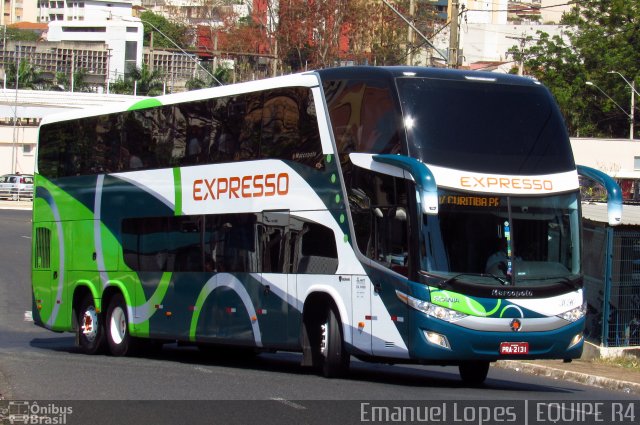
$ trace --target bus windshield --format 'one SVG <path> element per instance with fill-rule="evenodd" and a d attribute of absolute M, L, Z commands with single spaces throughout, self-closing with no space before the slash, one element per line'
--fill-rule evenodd
<path fill-rule="evenodd" d="M 421 265 L 423 270 L 447 279 L 459 275 L 465 282 L 492 285 L 503 285 L 518 284 L 530 286 L 540 286 L 576 280 L 580 272 L 579 205 L 577 193 L 540 197 L 524 197 L 472 194 L 441 189 L 439 193 L 440 214 L 436 216 L 423 216 L 422 246 Z"/>

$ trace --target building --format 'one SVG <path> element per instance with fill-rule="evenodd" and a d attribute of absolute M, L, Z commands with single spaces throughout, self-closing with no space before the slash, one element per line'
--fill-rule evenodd
<path fill-rule="evenodd" d="M 73 81 L 73 73 L 81 68 L 87 71 L 86 82 L 93 86 L 103 86 L 106 80 L 109 61 L 109 51 L 103 42 L 22 42 L 8 41 L 0 53 L 0 70 L 4 75 L 8 64 L 15 64 L 25 60 L 40 71 L 45 79 L 52 81 L 61 73 L 69 77 L 69 81 Z"/>
<path fill-rule="evenodd" d="M 571 3 L 566 0 L 542 0 L 541 4 L 541 8 L 542 24 L 559 24 L 562 18 L 563 14 L 570 11 L 571 7 Z"/>
<path fill-rule="evenodd" d="M 27 0 L 2 0 L 0 3 L 1 12 L 0 25 L 9 25 L 21 22 L 36 22 L 37 16 L 37 8 L 35 2 Z"/>
<path fill-rule="evenodd" d="M 38 9 L 36 21 L 46 23 L 56 21 L 98 21 L 109 20 L 117 18 L 130 18 L 132 15 L 132 8 L 133 4 L 132 0 L 37 0 Z"/>
<path fill-rule="evenodd" d="M 111 82 L 123 77 L 131 69 L 141 67 L 143 58 L 143 26 L 140 20 L 130 16 L 126 19 L 120 17 L 107 20 L 79 20 L 65 21 L 57 20 L 49 22 L 48 42 L 79 42 L 84 43 L 88 42 L 105 44 L 107 52 L 107 79 Z M 72 57 L 71 62 L 71 67 L 78 70 L 79 66 Z"/>

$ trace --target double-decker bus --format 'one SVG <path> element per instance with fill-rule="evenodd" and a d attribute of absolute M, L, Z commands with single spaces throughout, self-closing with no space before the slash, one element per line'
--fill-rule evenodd
<path fill-rule="evenodd" d="M 535 80 L 508 75 L 412 67 L 357 67 L 330 69 L 141 100 L 120 109 L 80 111 L 43 119 L 40 127 L 33 219 L 33 314 L 35 323 L 55 331 L 73 331 L 83 352 L 126 355 L 143 341 L 176 341 L 216 350 L 228 348 L 302 352 L 302 365 L 315 367 L 329 378 L 346 372 L 351 356 L 368 361 L 459 366 L 461 378 L 472 385 L 484 382 L 491 362 L 501 359 L 574 359 L 582 354 L 585 307 L 581 269 L 581 218 L 578 174 L 584 174 L 608 186 L 611 224 L 619 222 L 622 209 L 619 188 L 604 173 L 575 165 L 564 122 L 549 91 Z"/>

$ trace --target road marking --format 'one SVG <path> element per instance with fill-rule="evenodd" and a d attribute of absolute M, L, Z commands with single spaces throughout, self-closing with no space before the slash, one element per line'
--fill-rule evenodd
<path fill-rule="evenodd" d="M 214 372 L 210 370 L 203 367 L 198 366 L 194 368 L 196 369 L 195 370 L 205 373 L 206 373 L 210 374 Z"/>
<path fill-rule="evenodd" d="M 24 314 L 24 319 L 22 319 L 26 322 L 33 322 L 33 318 L 32 311 L 25 311 Z"/>
<path fill-rule="evenodd" d="M 271 397 L 270 399 L 281 403 L 285 405 L 293 408 L 299 410 L 306 410 L 306 407 L 303 406 L 280 397 Z"/>
<path fill-rule="evenodd" d="M 31 239 L 31 237 L 29 236 L 21 236 L 22 238 Z"/>

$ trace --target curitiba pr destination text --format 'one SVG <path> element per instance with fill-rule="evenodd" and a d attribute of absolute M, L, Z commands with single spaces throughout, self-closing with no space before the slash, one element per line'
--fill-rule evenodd
<path fill-rule="evenodd" d="M 514 423 L 523 425 L 536 424 L 611 424 L 636 423 L 637 414 L 640 414 L 640 401 L 494 401 L 465 401 L 427 402 L 419 404 L 392 405 L 388 402 L 360 402 L 360 421 L 364 423 L 392 423 L 459 424 L 485 425 Z"/>

